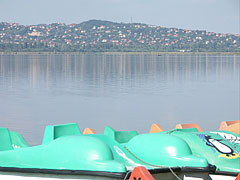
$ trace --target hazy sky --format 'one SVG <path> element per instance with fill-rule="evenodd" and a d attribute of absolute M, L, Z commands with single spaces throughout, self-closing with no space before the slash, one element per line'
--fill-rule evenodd
<path fill-rule="evenodd" d="M 240 25 L 239 27 L 240 15 L 239 11 L 240 7 L 239 0 L 0 0 L 0 22 L 17 22 L 21 24 L 34 24 L 60 22 L 69 24 L 72 23 L 80 23 L 92 19 L 107 20 L 117 22 L 137 22 L 168 27 L 173 27 L 197 30 L 196 29 L 216 32 L 229 33 L 240 33 Z"/>

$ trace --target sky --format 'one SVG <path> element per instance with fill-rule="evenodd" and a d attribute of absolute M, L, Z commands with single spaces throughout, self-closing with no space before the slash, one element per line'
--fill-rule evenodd
<path fill-rule="evenodd" d="M 0 22 L 16 22 L 24 25 L 37 24 L 48 24 L 58 22 L 69 24 L 74 23 L 80 23 L 89 20 L 94 19 L 128 23 L 133 22 L 166 27 L 172 27 L 196 30 L 206 30 L 211 32 L 224 33 L 240 33 L 240 0 L 0 0 Z"/>

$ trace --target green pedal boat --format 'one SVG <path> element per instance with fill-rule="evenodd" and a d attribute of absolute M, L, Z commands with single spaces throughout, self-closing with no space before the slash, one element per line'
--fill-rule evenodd
<path fill-rule="evenodd" d="M 169 131 L 164 131 L 160 133 L 166 134 L 173 135 L 181 138 L 187 142 L 193 154 L 199 157 L 202 157 L 207 159 L 209 163 L 216 166 L 216 171 L 209 176 L 214 177 L 219 177 L 219 179 L 227 179 L 227 178 L 231 179 L 231 175 L 235 179 L 240 171 L 240 136 L 232 132 L 228 131 L 211 131 L 199 132 L 195 127 L 190 129 L 176 129 Z"/>
<path fill-rule="evenodd" d="M 10 178 L 23 179 L 92 179 L 113 180 L 128 179 L 134 167 L 143 166 L 148 169 L 155 179 L 164 179 L 169 180 L 178 179 L 216 179 L 220 177 L 233 178 L 240 169 L 238 164 L 239 160 L 238 153 L 234 153 L 230 154 L 232 159 L 219 156 L 217 153 L 219 161 L 215 160 L 212 154 L 214 147 L 208 143 L 217 144 L 212 138 L 225 136 L 210 132 L 209 138 L 207 135 L 191 131 L 182 131 L 176 130 L 159 133 L 139 134 L 135 131 L 116 131 L 112 128 L 107 126 L 103 134 L 81 134 L 77 124 L 65 124 L 63 125 L 55 125 L 47 126 L 45 132 L 42 144 L 37 146 L 29 146 L 20 134 L 10 131 L 6 128 L 0 128 L 0 179 L 6 179 Z M 202 149 L 206 154 L 200 152 L 200 141 L 206 147 Z M 196 147 L 194 141 L 198 142 Z M 224 172 L 226 174 L 218 174 Z M 214 150 L 219 153 L 217 149 Z"/>

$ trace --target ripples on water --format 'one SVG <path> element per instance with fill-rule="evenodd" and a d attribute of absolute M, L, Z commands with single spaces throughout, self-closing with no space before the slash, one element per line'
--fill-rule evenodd
<path fill-rule="evenodd" d="M 206 130 L 218 128 L 221 121 L 239 119 L 239 81 L 240 57 L 236 55 L 215 56 L 211 55 L 165 55 L 159 56 L 151 54 L 137 54 L 133 55 L 127 54 L 84 54 L 80 55 L 0 55 L 0 125 L 22 133 L 31 144 L 39 144 L 43 136 L 45 126 L 49 124 L 56 124 L 77 122 L 81 130 L 89 126 L 101 134 L 107 124 L 118 130 L 137 130 L 142 133 L 149 131 L 152 123 L 158 123 L 166 129 L 173 129 L 177 123 L 199 123 L 202 128 Z"/>

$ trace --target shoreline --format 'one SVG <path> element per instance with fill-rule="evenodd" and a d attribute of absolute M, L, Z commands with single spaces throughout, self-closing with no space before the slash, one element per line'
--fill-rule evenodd
<path fill-rule="evenodd" d="M 0 52 L 0 55 L 80 55 L 93 54 L 97 54 L 116 55 L 123 54 L 127 55 L 136 54 L 157 55 L 161 56 L 162 55 L 240 55 L 240 52 Z"/>

